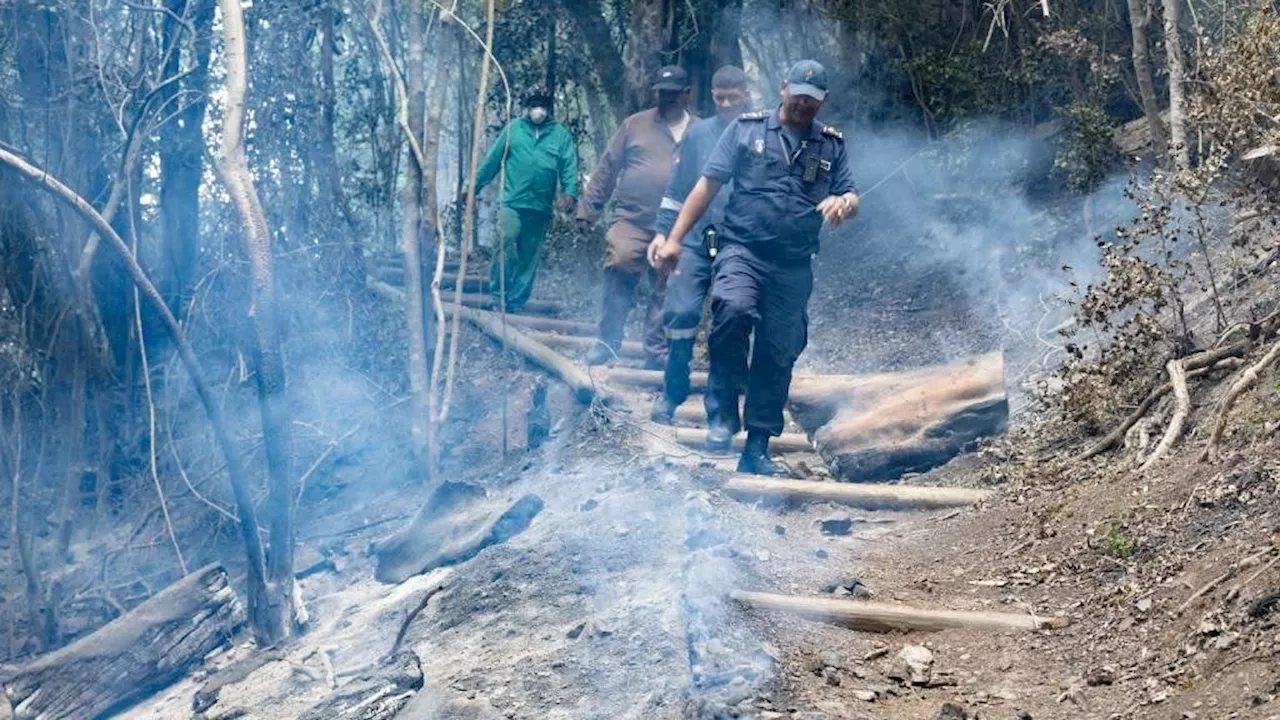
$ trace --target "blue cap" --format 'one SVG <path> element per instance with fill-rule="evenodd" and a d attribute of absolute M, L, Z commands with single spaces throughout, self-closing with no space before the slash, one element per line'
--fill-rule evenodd
<path fill-rule="evenodd" d="M 806 95 L 820 101 L 825 100 L 828 89 L 828 78 L 824 67 L 819 63 L 813 60 L 806 59 L 795 63 L 787 73 L 786 80 L 789 91 L 793 94 Z"/>

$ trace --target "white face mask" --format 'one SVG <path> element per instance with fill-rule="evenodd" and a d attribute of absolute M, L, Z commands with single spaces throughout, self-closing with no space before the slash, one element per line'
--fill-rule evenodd
<path fill-rule="evenodd" d="M 536 106 L 529 109 L 528 116 L 531 122 L 535 124 L 542 124 L 547 118 L 547 108 Z"/>

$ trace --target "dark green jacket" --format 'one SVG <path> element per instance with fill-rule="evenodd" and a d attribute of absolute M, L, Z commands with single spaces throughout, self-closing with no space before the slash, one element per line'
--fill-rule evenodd
<path fill-rule="evenodd" d="M 509 142 L 506 153 L 504 204 L 508 207 L 552 214 L 558 180 L 564 194 L 577 198 L 579 193 L 578 178 L 578 162 L 575 143 L 570 133 L 561 125 L 549 120 L 539 126 L 522 117 L 510 123 L 499 135 L 479 168 L 477 176 L 477 189 L 482 188 L 495 179 L 500 171 L 505 146 Z"/>

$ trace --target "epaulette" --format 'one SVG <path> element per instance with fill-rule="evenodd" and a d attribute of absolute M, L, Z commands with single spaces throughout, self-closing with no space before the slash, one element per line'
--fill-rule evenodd
<path fill-rule="evenodd" d="M 833 127 L 828 125 L 823 127 L 823 134 L 840 140 L 844 140 L 841 131 Z"/>
<path fill-rule="evenodd" d="M 758 121 L 766 119 L 769 114 L 767 111 L 755 111 L 743 113 L 739 117 L 740 120 L 749 121 Z"/>

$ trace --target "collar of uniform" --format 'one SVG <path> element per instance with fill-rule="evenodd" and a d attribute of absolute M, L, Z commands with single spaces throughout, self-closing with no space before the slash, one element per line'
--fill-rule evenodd
<path fill-rule="evenodd" d="M 765 120 L 766 130 L 780 130 L 782 126 L 780 119 L 780 115 L 781 105 L 773 110 Z M 823 125 L 814 119 L 811 123 L 806 139 L 811 140 L 821 140 Z"/>

